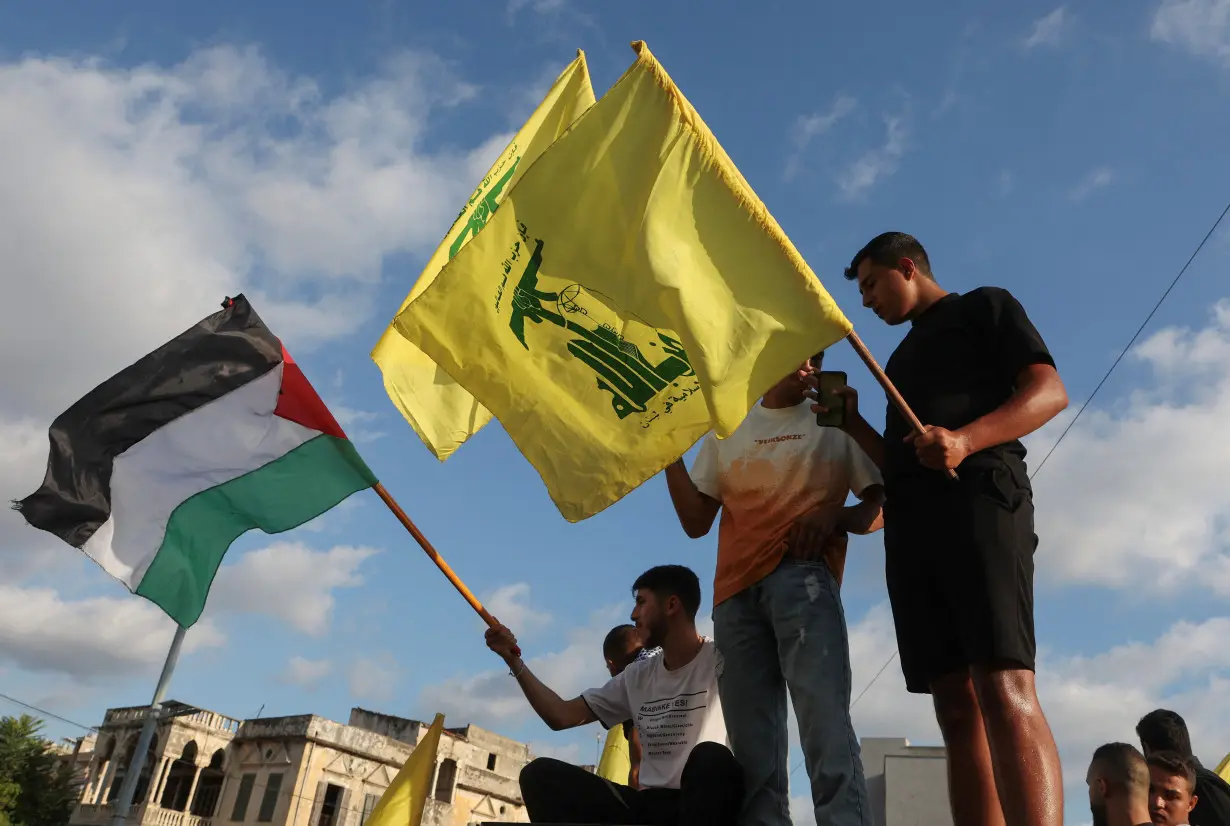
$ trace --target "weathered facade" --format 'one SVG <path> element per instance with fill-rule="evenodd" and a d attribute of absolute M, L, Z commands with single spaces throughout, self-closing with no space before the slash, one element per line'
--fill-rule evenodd
<path fill-rule="evenodd" d="M 378 799 L 430 727 L 425 723 L 354 708 L 346 725 L 314 715 L 238 720 L 176 703 L 169 703 L 139 781 L 129 823 L 156 826 L 267 826 L 362 826 Z M 530 757 L 529 747 L 474 726 L 445 730 L 439 746 L 430 797 L 423 817 L 424 826 L 460 826 L 489 821 L 528 822 L 517 779 Z M 107 826 L 140 730 L 142 707 L 108 710 L 88 764 L 82 798 L 70 823 L 74 826 Z"/>

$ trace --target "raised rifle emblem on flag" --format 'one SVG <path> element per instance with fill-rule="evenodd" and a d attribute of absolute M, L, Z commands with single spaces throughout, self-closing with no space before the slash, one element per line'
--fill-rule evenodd
<path fill-rule="evenodd" d="M 509 147 L 504 158 L 494 171 L 488 174 L 475 190 L 465 207 L 460 212 L 457 221 L 465 216 L 467 210 L 474 208 L 464 229 L 456 236 L 449 248 L 449 259 L 454 258 L 468 240 L 477 234 L 487 223 L 498 207 L 504 190 L 514 175 L 522 157 L 518 153 L 518 147 L 515 141 Z M 511 160 L 511 165 L 504 171 L 504 167 Z"/>
<path fill-rule="evenodd" d="M 529 350 L 525 327 L 526 320 L 538 325 L 545 321 L 576 335 L 565 344 L 567 351 L 595 372 L 597 388 L 611 394 L 611 408 L 621 421 L 634 413 L 645 414 L 642 424 L 646 426 L 698 391 L 699 383 L 683 345 L 667 331 L 651 327 L 642 322 L 625 320 L 606 297 L 573 282 L 556 291 L 540 289 L 539 284 L 544 242 L 534 238 L 533 249 L 513 290 L 509 329 L 525 349 Z M 516 241 L 510 259 L 519 259 L 524 248 Z M 653 363 L 645 355 L 647 349 L 657 359 Z M 506 274 L 512 267 L 507 259 L 504 263 Z M 661 405 L 649 406 L 662 395 Z M 502 283 L 496 303 L 504 292 Z"/>

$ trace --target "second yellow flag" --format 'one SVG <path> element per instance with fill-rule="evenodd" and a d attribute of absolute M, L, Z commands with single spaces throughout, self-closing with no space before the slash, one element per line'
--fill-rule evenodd
<path fill-rule="evenodd" d="M 402 304 L 403 310 L 436 280 L 445 264 L 479 234 L 505 197 L 529 167 L 595 100 L 584 53 L 579 51 L 575 60 L 561 73 L 538 108 L 511 141 L 473 193 Z M 373 350 L 372 357 L 382 372 L 386 391 L 391 400 L 437 458 L 444 460 L 490 420 L 491 414 L 443 369 L 390 325 Z"/>
<path fill-rule="evenodd" d="M 769 387 L 814 354 L 849 334 L 850 324 L 697 114 L 644 44 L 637 43 L 637 60 L 612 89 L 547 150 L 511 191 L 486 227 L 448 264 L 441 277 L 399 313 L 394 325 L 491 410 L 541 476 L 564 518 L 577 522 L 605 508 L 674 461 L 711 428 L 722 438 L 730 434 Z"/>

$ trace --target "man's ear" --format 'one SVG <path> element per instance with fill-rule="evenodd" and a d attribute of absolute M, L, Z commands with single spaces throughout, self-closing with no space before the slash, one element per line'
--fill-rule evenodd
<path fill-rule="evenodd" d="M 609 670 L 613 670 L 614 666 L 614 662 L 610 659 L 606 657 L 605 662 Z"/>
<path fill-rule="evenodd" d="M 905 278 L 908 280 L 914 277 L 917 273 L 917 268 L 913 260 L 907 257 L 902 257 L 898 264 L 898 268 Z"/>
<path fill-rule="evenodd" d="M 1198 795 L 1192 793 L 1191 799 L 1188 811 L 1189 813 L 1193 810 L 1196 805 L 1198 801 Z"/>
<path fill-rule="evenodd" d="M 668 598 L 666 605 L 666 612 L 668 616 L 681 611 L 682 607 L 681 601 L 678 596 L 673 595 Z"/>

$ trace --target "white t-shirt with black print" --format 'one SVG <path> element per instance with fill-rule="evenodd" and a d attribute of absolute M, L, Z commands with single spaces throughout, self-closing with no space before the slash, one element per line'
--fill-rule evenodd
<path fill-rule="evenodd" d="M 634 662 L 604 686 L 583 692 L 581 696 L 604 726 L 609 729 L 631 718 L 640 737 L 642 757 L 639 779 L 642 788 L 679 788 L 683 768 L 693 748 L 700 742 L 728 743 L 718 690 L 718 679 L 722 665 L 721 657 L 711 639 L 705 638 L 697 656 L 685 666 L 672 671 L 665 668 L 663 655 Z"/>

